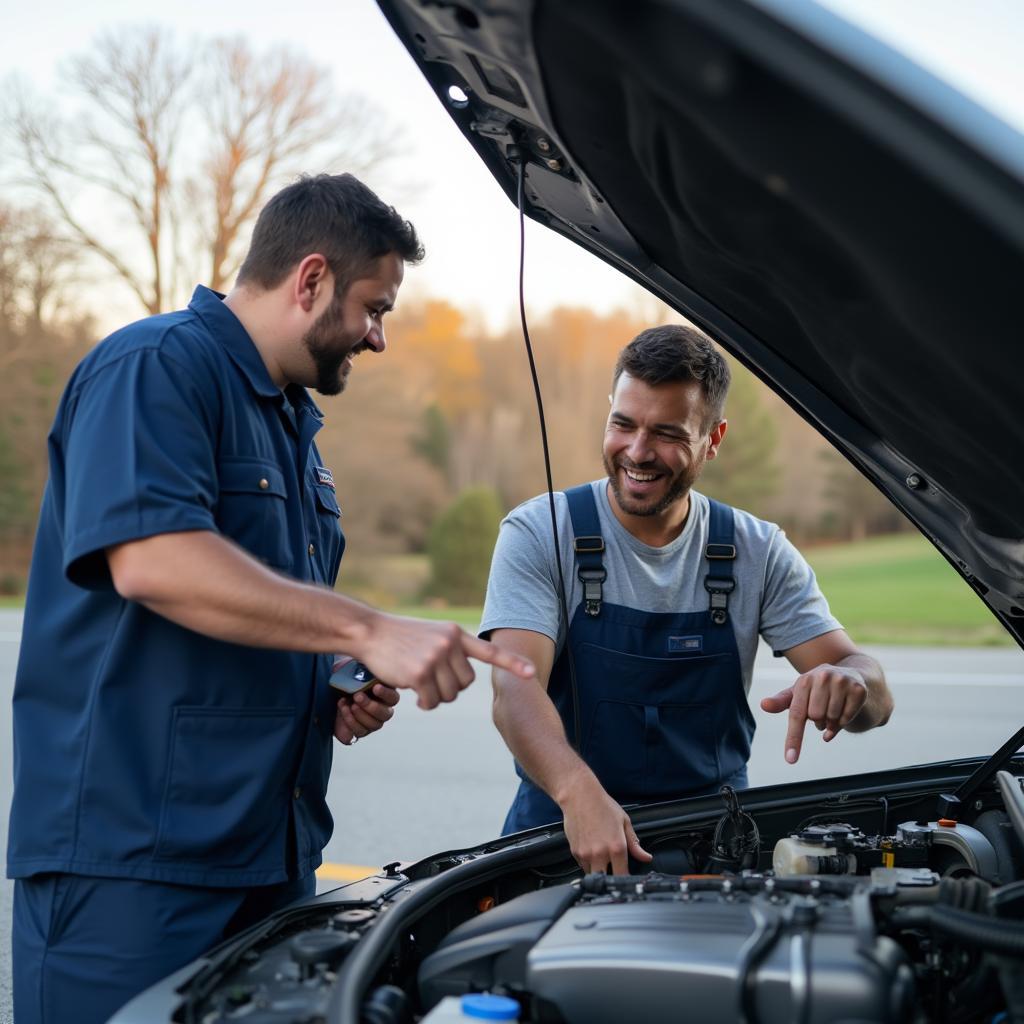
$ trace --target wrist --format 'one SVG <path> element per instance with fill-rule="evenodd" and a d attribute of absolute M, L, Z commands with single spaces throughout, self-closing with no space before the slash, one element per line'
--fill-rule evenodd
<path fill-rule="evenodd" d="M 592 802 L 597 794 L 603 794 L 603 789 L 593 772 L 580 760 L 577 765 L 568 773 L 551 795 L 553 800 L 557 803 L 564 813 L 573 806 L 581 802 Z"/>
<path fill-rule="evenodd" d="M 351 598 L 338 594 L 331 594 L 336 601 L 333 613 L 338 638 L 331 649 L 343 653 L 363 662 L 373 645 L 372 639 L 379 628 L 381 620 L 385 618 L 384 614 Z"/>

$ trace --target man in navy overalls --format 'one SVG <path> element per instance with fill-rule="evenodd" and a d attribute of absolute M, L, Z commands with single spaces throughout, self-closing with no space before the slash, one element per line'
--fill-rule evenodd
<path fill-rule="evenodd" d="M 526 682 L 494 670 L 494 720 L 515 757 L 521 784 L 505 823 L 505 834 L 562 820 L 573 854 L 584 870 L 625 872 L 628 857 L 648 861 L 621 805 L 714 792 L 724 783 L 743 788 L 755 724 L 746 699 L 759 635 L 800 674 L 793 685 L 761 703 L 763 711 L 790 713 L 784 757 L 793 764 L 799 756 L 805 724 L 812 720 L 830 741 L 840 730 L 862 731 L 887 722 L 893 703 L 878 662 L 858 651 L 829 610 L 806 563 L 776 526 L 710 499 L 692 489 L 706 461 L 717 457 L 728 427 L 723 415 L 729 368 L 707 338 L 692 327 L 667 326 L 646 330 L 623 350 L 616 365 L 603 449 L 606 478 L 555 495 L 556 549 L 547 494 L 516 508 L 503 522 L 493 560 L 480 633 L 534 661 L 538 678 Z M 558 596 L 564 580 L 565 615 Z"/>
<path fill-rule="evenodd" d="M 130 324 L 98 345 L 77 368 L 62 398 L 49 439 L 49 475 L 33 557 L 14 698 L 14 787 L 7 866 L 15 885 L 13 928 L 14 1007 L 19 1024 L 100 1024 L 132 996 L 280 906 L 314 892 L 314 872 L 334 825 L 325 801 L 333 735 L 346 745 L 382 726 L 398 696 L 390 685 L 341 703 L 328 684 L 332 653 L 345 651 L 393 686 L 414 686 L 423 708 L 452 699 L 474 678 L 468 656 L 498 662 L 527 675 L 533 668 L 451 625 L 380 614 L 333 591 L 344 546 L 335 481 L 313 442 L 323 417 L 305 388 L 337 395 L 359 353 L 385 350 L 382 319 L 394 304 L 406 263 L 423 255 L 413 227 L 351 175 L 303 178 L 274 196 L 260 215 L 237 284 L 226 298 L 200 286 L 187 309 Z"/>

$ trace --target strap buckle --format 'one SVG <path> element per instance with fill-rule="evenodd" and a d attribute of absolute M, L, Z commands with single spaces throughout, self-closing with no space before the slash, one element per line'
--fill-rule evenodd
<path fill-rule="evenodd" d="M 709 611 L 713 622 L 717 625 L 724 625 L 728 618 L 728 595 L 734 591 L 736 583 L 732 577 L 713 577 L 709 576 L 704 578 L 704 586 L 710 595 Z"/>
<path fill-rule="evenodd" d="M 705 557 L 710 560 L 735 560 L 737 552 L 734 544 L 717 543 L 707 543 L 705 550 Z"/>
<path fill-rule="evenodd" d="M 583 585 L 584 609 L 587 616 L 596 617 L 600 612 L 602 601 L 602 586 L 607 578 L 607 573 L 601 562 L 600 555 L 605 551 L 605 543 L 601 535 L 583 535 L 574 538 L 574 547 L 579 565 L 578 577 Z"/>
<path fill-rule="evenodd" d="M 583 592 L 585 613 L 589 616 L 597 616 L 600 612 L 602 601 L 602 592 L 603 584 L 607 578 L 607 571 L 602 567 L 590 569 L 580 568 L 577 575 L 583 586 Z"/>

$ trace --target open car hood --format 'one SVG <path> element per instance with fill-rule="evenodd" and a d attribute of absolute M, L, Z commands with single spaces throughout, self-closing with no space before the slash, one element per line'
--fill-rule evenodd
<path fill-rule="evenodd" d="M 826 436 L 929 537 L 1021 644 L 1024 633 L 1024 475 L 1019 471 L 1024 435 L 1017 287 L 1024 278 L 1024 137 L 906 59 L 826 10 L 807 2 L 723 0 L 466 0 L 378 0 L 387 17 L 458 125 L 510 198 L 516 200 L 517 153 L 525 155 L 525 212 L 620 269 L 706 330 Z M 452 85 L 466 93 L 453 102 Z"/>

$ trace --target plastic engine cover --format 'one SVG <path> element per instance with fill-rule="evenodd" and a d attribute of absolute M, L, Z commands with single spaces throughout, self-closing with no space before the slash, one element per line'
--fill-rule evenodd
<path fill-rule="evenodd" d="M 690 898 L 650 898 L 633 902 L 596 902 L 580 904 L 564 912 L 527 956 L 526 988 L 537 1000 L 551 1004 L 543 1018 L 561 1018 L 568 1024 L 620 1024 L 624 1020 L 697 1020 L 708 1023 L 735 1024 L 736 1019 L 831 1024 L 837 1020 L 906 1021 L 913 997 L 913 976 L 902 950 L 893 940 L 875 935 L 869 925 L 857 935 L 850 901 L 800 898 L 774 902 L 764 896 L 728 898 L 707 892 Z"/>

